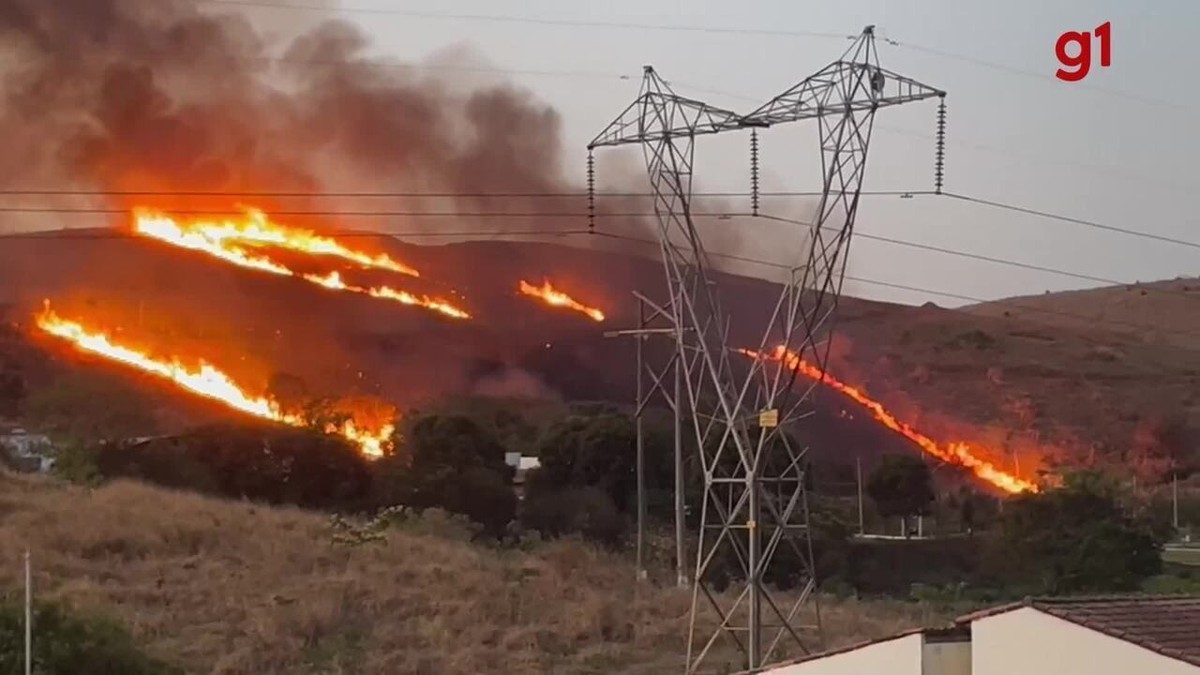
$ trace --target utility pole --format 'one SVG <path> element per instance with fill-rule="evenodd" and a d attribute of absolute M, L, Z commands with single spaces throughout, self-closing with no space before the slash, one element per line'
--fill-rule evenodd
<path fill-rule="evenodd" d="M 639 581 L 648 577 L 644 562 L 646 508 L 644 412 L 650 401 L 658 394 L 664 398 L 674 414 L 676 571 L 678 584 L 687 585 L 685 566 L 683 468 L 681 433 L 682 427 L 682 404 L 677 359 L 673 359 L 660 371 L 647 365 L 644 350 L 644 342 L 653 335 L 676 337 L 676 328 L 651 328 L 650 324 L 660 317 L 663 311 L 635 292 L 639 305 L 639 323 L 637 329 L 614 330 L 602 333 L 605 338 L 634 337 L 637 380 L 635 408 L 636 458 L 636 502 L 637 517 L 636 552 L 636 574 Z M 674 395 L 666 391 L 664 382 L 668 368 L 675 369 Z M 642 381 L 647 375 L 651 379 L 648 388 Z M 648 315 L 646 309 L 648 304 L 652 310 Z"/>
<path fill-rule="evenodd" d="M 635 403 L 636 451 L 637 518 L 636 552 L 636 572 L 638 581 L 644 581 L 647 575 L 643 559 L 645 508 L 644 452 L 644 435 L 642 409 L 643 395 L 643 349 L 644 337 L 639 335 L 635 337 L 636 345 L 636 399 Z M 644 305 L 639 302 L 639 327 L 645 323 Z"/>
<path fill-rule="evenodd" d="M 1173 470 L 1172 475 L 1172 520 L 1173 526 L 1177 533 L 1180 526 L 1179 519 L 1178 496 L 1178 485 L 1177 472 Z"/>
<path fill-rule="evenodd" d="M 689 581 L 685 568 L 685 547 L 684 543 L 685 515 L 685 481 L 682 448 L 681 379 L 679 366 L 677 362 L 673 368 L 674 386 L 673 407 L 674 427 L 674 491 L 676 554 L 676 565 L 677 587 L 682 588 L 688 587 Z"/>
<path fill-rule="evenodd" d="M 859 535 L 865 534 L 863 500 L 862 474 L 861 463 L 861 456 L 856 455 L 856 479 L 857 495 L 858 515 Z"/>
<path fill-rule="evenodd" d="M 25 593 L 24 623 L 25 675 L 31 675 L 32 669 L 32 582 L 30 552 L 26 548 L 24 555 Z"/>

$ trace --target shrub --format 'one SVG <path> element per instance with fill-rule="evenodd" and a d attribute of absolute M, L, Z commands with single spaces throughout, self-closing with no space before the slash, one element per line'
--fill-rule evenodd
<path fill-rule="evenodd" d="M 183 671 L 145 655 L 137 647 L 132 638 L 122 626 L 106 618 L 78 616 L 55 604 L 40 603 L 34 608 L 33 625 L 33 671 L 39 675 L 77 675 L 83 673 L 90 675 L 174 675 Z M 0 673 L 23 673 L 24 655 L 24 609 L 22 603 L 5 598 L 0 604 Z"/>
<path fill-rule="evenodd" d="M 554 490 L 540 490 L 529 495 L 523 504 L 521 521 L 523 525 L 551 538 L 574 535 L 609 546 L 615 546 L 620 542 L 624 527 L 624 521 L 612 501 L 604 491 L 594 487 L 579 487 Z"/>

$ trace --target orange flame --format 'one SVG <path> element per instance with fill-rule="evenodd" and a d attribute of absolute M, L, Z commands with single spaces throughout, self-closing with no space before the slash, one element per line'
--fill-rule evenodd
<path fill-rule="evenodd" d="M 982 480 L 1010 493 L 1037 492 L 1039 486 L 1000 469 L 977 455 L 969 444 L 961 442 L 940 444 L 898 419 L 881 404 L 859 389 L 842 382 L 782 347 L 777 347 L 767 358 L 784 362 L 788 367 L 812 379 L 822 382 L 869 409 L 877 421 L 915 443 L 927 453 L 944 461 L 966 467 Z M 741 349 L 737 351 L 752 358 L 760 358 L 760 354 L 752 350 Z"/>
<path fill-rule="evenodd" d="M 206 252 L 236 264 L 262 269 L 261 260 L 246 253 L 244 246 L 275 247 L 320 256 L 331 256 L 354 262 L 364 267 L 387 270 L 416 277 L 421 275 L 414 269 L 394 260 L 385 254 L 374 255 L 350 249 L 333 239 L 315 234 L 311 231 L 282 225 L 271 221 L 263 211 L 249 208 L 241 219 L 196 219 L 184 222 L 160 212 L 144 208 L 134 209 L 134 229 L 136 233 L 162 240 L 172 244 Z"/>
<path fill-rule="evenodd" d="M 300 414 L 281 411 L 278 403 L 265 396 L 251 396 L 235 383 L 231 377 L 215 367 L 202 361 L 195 368 L 186 366 L 177 359 L 164 360 L 156 359 L 139 350 L 115 343 L 104 333 L 90 330 L 80 323 L 63 319 L 51 310 L 48 306 L 37 318 L 37 326 L 47 333 L 70 342 L 82 351 L 95 354 L 170 381 L 183 389 L 206 398 L 216 400 L 235 410 L 260 418 L 298 427 L 306 425 Z M 357 446 L 364 455 L 371 457 L 381 457 L 386 443 L 394 431 L 394 424 L 387 423 L 374 430 L 359 427 L 351 420 L 339 426 L 329 425 L 325 431 L 342 437 Z"/>
<path fill-rule="evenodd" d="M 545 281 L 541 287 L 535 286 L 521 279 L 518 290 L 523 294 L 540 299 L 553 306 L 568 308 L 586 315 L 595 321 L 600 322 L 605 321 L 605 315 L 598 309 L 582 304 L 564 293 L 553 288 L 549 281 Z"/>
<path fill-rule="evenodd" d="M 165 214 L 138 208 L 134 213 L 134 230 L 139 234 L 187 249 L 203 252 L 236 265 L 283 276 L 298 277 L 329 289 L 361 294 L 429 309 L 454 318 L 471 318 L 468 313 L 443 300 L 398 291 L 386 286 L 371 289 L 347 285 L 336 271 L 327 275 L 301 274 L 283 265 L 248 252 L 244 246 L 274 246 L 321 256 L 334 256 L 359 263 L 365 267 L 384 269 L 417 276 L 417 272 L 382 254 L 373 257 L 367 254 L 346 249 L 334 240 L 316 235 L 308 231 L 289 228 L 272 223 L 261 211 L 251 210 L 243 221 L 196 220 L 184 223 Z"/>
<path fill-rule="evenodd" d="M 335 271 L 325 276 L 315 275 L 305 275 L 301 278 L 329 289 L 367 295 L 376 298 L 391 300 L 407 305 L 418 306 L 442 313 L 453 318 L 464 319 L 470 318 L 470 314 L 443 300 L 434 299 L 427 296 L 417 296 L 405 291 L 399 291 L 387 286 L 366 288 L 347 284 L 342 279 L 339 273 Z"/>

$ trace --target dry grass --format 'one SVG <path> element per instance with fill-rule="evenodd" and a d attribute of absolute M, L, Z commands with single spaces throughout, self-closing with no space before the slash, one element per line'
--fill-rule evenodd
<path fill-rule="evenodd" d="M 689 595 L 651 584 L 634 591 L 630 566 L 619 558 L 573 542 L 539 545 L 528 551 L 498 551 L 464 541 L 451 523 L 425 521 L 390 532 L 387 542 L 355 548 L 331 547 L 329 521 L 318 515 L 174 493 L 127 481 L 95 490 L 0 474 L 0 549 L 11 552 L 9 563 L 0 566 L 0 584 L 11 589 L 21 584 L 17 552 L 29 545 L 35 564 L 35 585 L 41 595 L 122 618 L 150 652 L 200 673 L 556 673 L 668 673 L 681 667 Z M 824 617 L 835 645 L 876 636 L 932 619 L 916 607 L 826 603 Z"/>

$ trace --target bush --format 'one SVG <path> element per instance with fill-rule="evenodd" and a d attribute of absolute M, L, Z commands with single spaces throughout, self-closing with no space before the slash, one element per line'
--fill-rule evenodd
<path fill-rule="evenodd" d="M 374 467 L 374 499 L 377 506 L 404 505 L 418 510 L 436 508 L 466 516 L 483 527 L 486 534 L 500 537 L 516 514 L 516 498 L 512 484 L 513 468 L 505 464 L 505 449 L 492 433 L 465 415 L 417 413 L 409 416 L 396 444 L 396 453 L 381 459 Z"/>
<path fill-rule="evenodd" d="M 105 618 L 75 616 L 56 604 L 39 603 L 34 607 L 33 626 L 33 671 L 41 675 L 170 675 L 183 671 L 149 657 L 139 650 L 126 630 L 120 625 Z M 24 655 L 24 604 L 5 598 L 0 603 L 0 673 L 23 673 Z"/>
<path fill-rule="evenodd" d="M 98 467 L 98 453 L 95 449 L 76 443 L 68 443 L 57 451 L 53 468 L 54 475 L 71 482 L 87 486 L 94 486 L 100 483 L 103 478 Z"/>
<path fill-rule="evenodd" d="M 107 443 L 95 447 L 97 468 L 104 478 L 123 477 L 143 480 L 167 487 L 274 504 L 287 504 L 307 508 L 357 511 L 368 506 L 371 480 L 369 461 L 341 439 L 314 431 L 266 425 L 247 424 L 236 426 L 213 426 L 174 437 L 133 444 Z"/>
<path fill-rule="evenodd" d="M 1126 591 L 1135 590 L 1145 579 L 1159 574 L 1162 568 L 1160 553 L 1164 532 L 1160 525 L 1141 514 L 1134 513 L 1125 503 L 1116 481 L 1095 473 L 1080 473 L 1067 476 L 1063 487 L 1036 494 L 1025 494 L 1014 498 L 1005 506 L 998 539 L 988 560 L 1009 583 L 1035 594 L 1046 593 L 1053 594 Z"/>
<path fill-rule="evenodd" d="M 540 490 L 529 495 L 522 506 L 521 522 L 526 527 L 537 531 L 547 538 L 575 535 L 608 546 L 616 546 L 620 542 L 624 528 L 624 522 L 616 507 L 604 491 L 594 487 L 580 487 L 555 490 Z"/>

